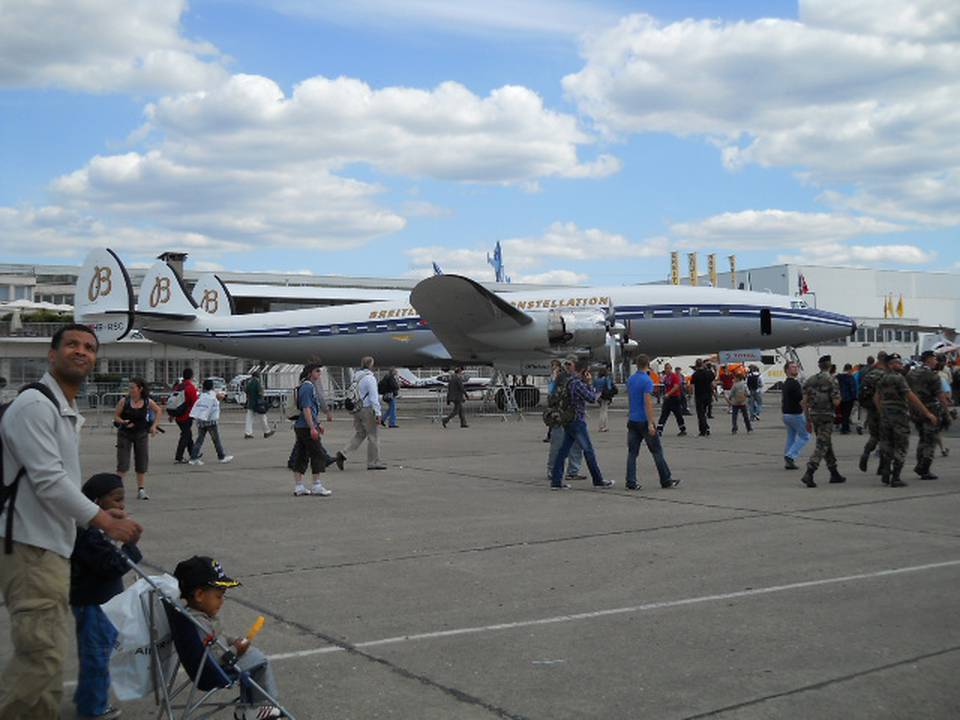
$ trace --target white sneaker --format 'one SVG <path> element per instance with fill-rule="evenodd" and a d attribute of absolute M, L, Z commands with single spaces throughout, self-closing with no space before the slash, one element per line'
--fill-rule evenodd
<path fill-rule="evenodd" d="M 138 489 L 137 498 L 140 500 L 147 500 L 150 498 L 149 497 L 146 492 L 145 488 L 140 488 Z"/>
<path fill-rule="evenodd" d="M 188 461 L 188 464 L 196 466 L 204 465 L 203 461 L 198 458 L 196 459 L 192 459 Z"/>
<path fill-rule="evenodd" d="M 298 484 L 295 486 L 294 495 L 297 496 L 302 496 L 309 495 L 312 493 L 302 484 Z"/>
<path fill-rule="evenodd" d="M 312 487 L 311 491 L 313 495 L 317 495 L 325 497 L 331 495 L 333 492 L 327 489 L 319 482 L 315 482 Z"/>
<path fill-rule="evenodd" d="M 219 463 L 223 464 L 231 462 L 234 458 L 235 457 L 231 455 L 227 455 L 220 459 L 219 458 Z"/>
<path fill-rule="evenodd" d="M 270 720 L 283 717 L 282 712 L 275 706 L 250 707 L 246 707 L 235 709 L 234 716 L 235 720 Z"/>

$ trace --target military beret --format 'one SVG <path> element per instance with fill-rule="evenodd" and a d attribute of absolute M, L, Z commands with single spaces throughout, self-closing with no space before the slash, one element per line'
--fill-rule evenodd
<path fill-rule="evenodd" d="M 902 361 L 900 354 L 896 353 L 889 353 L 886 357 L 886 362 Z"/>
<path fill-rule="evenodd" d="M 932 350 L 927 350 L 922 352 L 920 356 L 920 361 L 925 361 L 930 358 L 936 356 L 936 353 Z"/>

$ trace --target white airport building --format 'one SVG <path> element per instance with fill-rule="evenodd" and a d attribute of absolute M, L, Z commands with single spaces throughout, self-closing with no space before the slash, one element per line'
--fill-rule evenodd
<path fill-rule="evenodd" d="M 798 297 L 803 282 L 807 290 L 801 297 L 811 306 L 850 315 L 858 324 L 856 335 L 825 345 L 798 349 L 799 357 L 809 371 L 820 354 L 830 353 L 839 368 L 846 362 L 857 364 L 880 349 L 895 350 L 905 355 L 915 355 L 941 333 L 951 338 L 960 321 L 960 275 L 955 273 L 888 270 L 785 264 L 718 274 L 717 285 Z M 0 375 L 12 389 L 35 379 L 46 369 L 49 338 L 62 321 L 48 310 L 37 323 L 31 321 L 37 313 L 28 303 L 49 303 L 56 306 L 73 305 L 73 289 L 80 266 L 0 264 Z M 359 301 L 354 291 L 348 300 L 345 288 L 367 290 L 372 301 L 410 292 L 416 280 L 312 275 L 222 272 L 218 274 L 233 294 L 239 314 Z M 257 358 L 232 358 L 160 344 L 135 337 L 102 348 L 98 361 L 98 373 L 114 380 L 142 375 L 148 382 L 168 386 L 177 380 L 183 368 L 191 365 L 200 378 L 216 376 L 227 380 L 257 364 Z M 187 267 L 182 273 L 188 286 L 200 275 Z M 133 283 L 136 289 L 146 270 L 130 269 Z M 516 285 L 490 285 L 491 289 L 506 291 L 529 288 Z M 184 255 L 171 253 L 166 257 L 171 264 L 182 263 Z M 708 276 L 698 276 L 698 285 L 709 285 Z"/>

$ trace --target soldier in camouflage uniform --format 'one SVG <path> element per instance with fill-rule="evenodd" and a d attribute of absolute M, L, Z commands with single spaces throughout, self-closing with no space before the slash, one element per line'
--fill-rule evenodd
<path fill-rule="evenodd" d="M 863 374 L 858 393 L 858 401 L 862 410 L 866 412 L 865 426 L 869 434 L 869 438 L 864 447 L 859 462 L 859 469 L 866 473 L 870 454 L 877 448 L 879 441 L 879 416 L 876 410 L 873 399 L 876 385 L 879 380 L 887 370 L 886 363 L 886 353 L 882 351 L 877 354 L 877 361 Z"/>
<path fill-rule="evenodd" d="M 911 370 L 907 376 L 907 381 L 910 388 L 923 404 L 925 408 L 939 418 L 947 406 L 947 401 L 937 369 L 938 359 L 933 351 L 929 350 L 922 353 L 920 358 L 921 364 Z M 912 412 L 911 417 L 918 432 L 917 464 L 914 469 L 921 479 L 930 480 L 938 478 L 931 471 L 936 446 L 938 445 L 940 428 L 938 423 L 928 423 L 920 413 Z"/>
<path fill-rule="evenodd" d="M 820 372 L 807 380 L 803 385 L 805 411 L 807 418 L 807 431 L 815 434 L 816 442 L 814 450 L 807 463 L 806 471 L 800 482 L 809 487 L 816 487 L 813 477 L 820 464 L 821 459 L 825 459 L 829 470 L 831 483 L 843 483 L 846 478 L 841 475 L 837 468 L 837 461 L 832 444 L 832 435 L 834 424 L 835 411 L 840 403 L 839 385 L 835 377 L 830 375 L 831 357 L 827 355 L 821 357 L 818 362 Z"/>
<path fill-rule="evenodd" d="M 880 426 L 881 476 L 882 482 L 893 487 L 901 487 L 907 484 L 901 480 L 900 475 L 909 445 L 910 422 L 908 404 L 913 406 L 919 414 L 933 424 L 938 422 L 937 416 L 930 412 L 910 389 L 901 371 L 903 366 L 901 358 L 898 354 L 894 353 L 887 356 L 888 371 L 877 383 L 874 396 L 874 402 L 879 414 Z"/>

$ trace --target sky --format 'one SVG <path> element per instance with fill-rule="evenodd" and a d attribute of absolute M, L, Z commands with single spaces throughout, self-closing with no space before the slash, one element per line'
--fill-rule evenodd
<path fill-rule="evenodd" d="M 487 256 L 500 241 L 508 275 L 516 282 L 616 285 L 668 278 L 671 252 L 698 253 L 701 273 L 714 252 L 722 272 L 731 253 L 740 269 L 782 263 L 960 272 L 960 4 L 934 0 L 667 0 L 353 1 L 296 0 L 0 0 L 0 262 L 80 264 L 90 248 L 110 247 L 132 266 L 147 264 L 165 249 L 189 253 L 188 266 L 199 270 L 283 271 L 356 276 L 425 277 L 435 261 L 444 271 L 491 281 Z"/>

